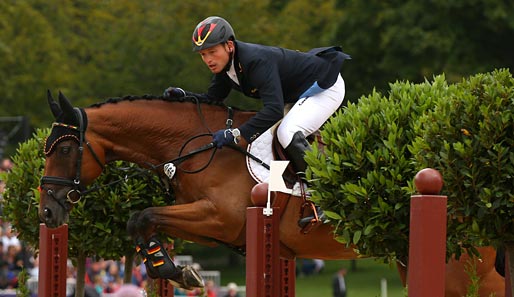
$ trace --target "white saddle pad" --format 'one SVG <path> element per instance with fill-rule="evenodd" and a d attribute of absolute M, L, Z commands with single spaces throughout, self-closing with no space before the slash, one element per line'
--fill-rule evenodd
<path fill-rule="evenodd" d="M 272 133 L 273 127 L 265 132 L 250 144 L 248 145 L 247 150 L 248 152 L 269 166 L 273 158 L 272 148 L 273 132 Z M 259 163 L 248 156 L 246 156 L 246 162 L 248 170 L 253 179 L 258 183 L 268 183 L 269 181 L 270 171 Z M 296 183 L 293 188 L 293 195 L 297 196 L 301 196 L 300 184 Z"/>
<path fill-rule="evenodd" d="M 256 157 L 269 166 L 273 158 L 272 149 L 272 140 L 273 138 L 272 129 L 270 128 L 251 143 L 248 145 L 247 150 L 248 152 Z M 258 183 L 267 183 L 269 178 L 270 173 L 268 169 L 263 166 L 258 162 L 247 156 L 246 159 L 247 167 L 252 178 Z"/>

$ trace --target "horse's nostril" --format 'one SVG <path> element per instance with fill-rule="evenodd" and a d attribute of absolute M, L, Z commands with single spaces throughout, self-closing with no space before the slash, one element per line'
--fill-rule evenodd
<path fill-rule="evenodd" d="M 52 211 L 50 209 L 46 208 L 45 208 L 43 212 L 45 220 L 48 220 L 52 218 Z"/>

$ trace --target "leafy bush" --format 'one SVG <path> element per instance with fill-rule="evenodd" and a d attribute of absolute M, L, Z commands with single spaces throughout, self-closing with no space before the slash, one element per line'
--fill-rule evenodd
<path fill-rule="evenodd" d="M 10 222 L 19 233 L 18 235 L 19 239 L 25 242 L 30 246 L 37 247 L 39 242 L 39 219 L 38 215 L 39 199 L 39 191 L 38 193 L 39 180 L 43 173 L 44 159 L 43 148 L 44 140 L 49 133 L 49 129 L 44 130 L 37 130 L 33 137 L 29 139 L 18 147 L 17 152 L 12 158 L 14 165 L 10 173 L 6 174 L 6 189 L 2 203 L 3 211 L 3 220 Z"/>
<path fill-rule="evenodd" d="M 421 118 L 418 135 L 412 150 L 412 154 L 420 165 L 438 169 L 444 177 L 444 191 L 448 198 L 448 210 L 451 219 L 448 223 L 448 247 L 456 249 L 458 245 L 468 249 L 473 245 L 490 245 L 501 246 L 503 242 L 514 242 L 513 226 L 514 209 L 514 79 L 508 70 L 504 69 L 489 73 L 476 75 L 457 84 L 455 89 L 441 100 L 436 108 Z"/>
<path fill-rule="evenodd" d="M 440 97 L 447 92 L 448 86 L 443 76 L 437 76 L 433 81 L 416 84 L 405 82 L 397 82 L 390 85 L 391 90 L 388 96 L 375 92 L 366 97 L 361 97 L 358 103 L 352 104 L 339 112 L 324 125 L 321 134 L 326 145 L 321 151 L 315 145 L 312 151 L 307 153 L 306 160 L 309 165 L 307 177 L 310 181 L 312 200 L 319 204 L 334 223 L 336 239 L 349 245 L 354 245 L 361 254 L 382 258 L 387 261 L 395 257 L 405 261 L 408 253 L 409 210 L 410 196 L 415 192 L 412 181 L 419 168 L 413 162 L 408 147 L 416 136 L 414 129 L 420 116 L 434 107 Z"/>
<path fill-rule="evenodd" d="M 381 258 L 387 261 L 393 258 L 405 260 L 408 252 L 409 211 L 410 197 L 415 191 L 412 181 L 418 170 L 428 167 L 435 168 L 441 172 L 444 182 L 443 194 L 448 196 L 448 222 L 447 255 L 455 254 L 459 256 L 464 248 L 476 255 L 474 246 L 491 245 L 500 246 L 506 242 L 514 242 L 513 226 L 514 210 L 514 114 L 514 80 L 508 70 L 498 70 L 491 73 L 479 74 L 449 86 L 442 75 L 435 77 L 432 83 L 412 84 L 407 82 L 391 84 L 391 90 L 387 98 L 375 92 L 340 112 L 326 123 L 322 131 L 322 138 L 326 145 L 322 151 L 315 146 L 305 157 L 309 165 L 307 176 L 311 181 L 312 199 L 323 207 L 335 226 L 336 239 L 346 244 L 355 246 L 361 254 Z"/>

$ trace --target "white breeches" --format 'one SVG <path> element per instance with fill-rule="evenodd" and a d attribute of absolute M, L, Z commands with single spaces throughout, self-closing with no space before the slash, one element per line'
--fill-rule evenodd
<path fill-rule="evenodd" d="M 332 87 L 313 96 L 302 98 L 299 99 L 285 116 L 282 121 L 277 130 L 279 143 L 285 148 L 291 143 L 293 136 L 297 131 L 302 131 L 305 137 L 318 130 L 339 107 L 343 103 L 345 94 L 345 84 L 343 79 L 340 74 L 338 78 Z"/>

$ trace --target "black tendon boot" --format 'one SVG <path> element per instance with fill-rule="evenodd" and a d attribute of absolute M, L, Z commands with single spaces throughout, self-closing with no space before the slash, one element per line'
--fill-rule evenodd
<path fill-rule="evenodd" d="M 294 169 L 299 177 L 305 182 L 305 171 L 307 167 L 307 164 L 304 158 L 305 156 L 305 152 L 310 149 L 310 145 L 301 131 L 297 131 L 293 136 L 291 143 L 285 148 L 285 150 L 291 162 Z M 319 206 L 315 206 L 315 209 L 313 210 L 313 214 L 300 219 L 298 222 L 299 227 L 303 229 L 307 227 L 310 224 L 314 224 L 318 222 L 323 222 L 327 219 L 323 211 Z"/>
<path fill-rule="evenodd" d="M 152 278 L 160 278 L 168 280 L 174 287 L 190 290 L 204 287 L 203 279 L 201 277 L 192 267 L 188 265 L 184 267 L 176 266 L 175 265 L 162 245 L 156 237 L 151 237 L 146 246 L 140 237 L 136 242 L 136 250 L 141 256 L 146 267 L 148 275 Z"/>

